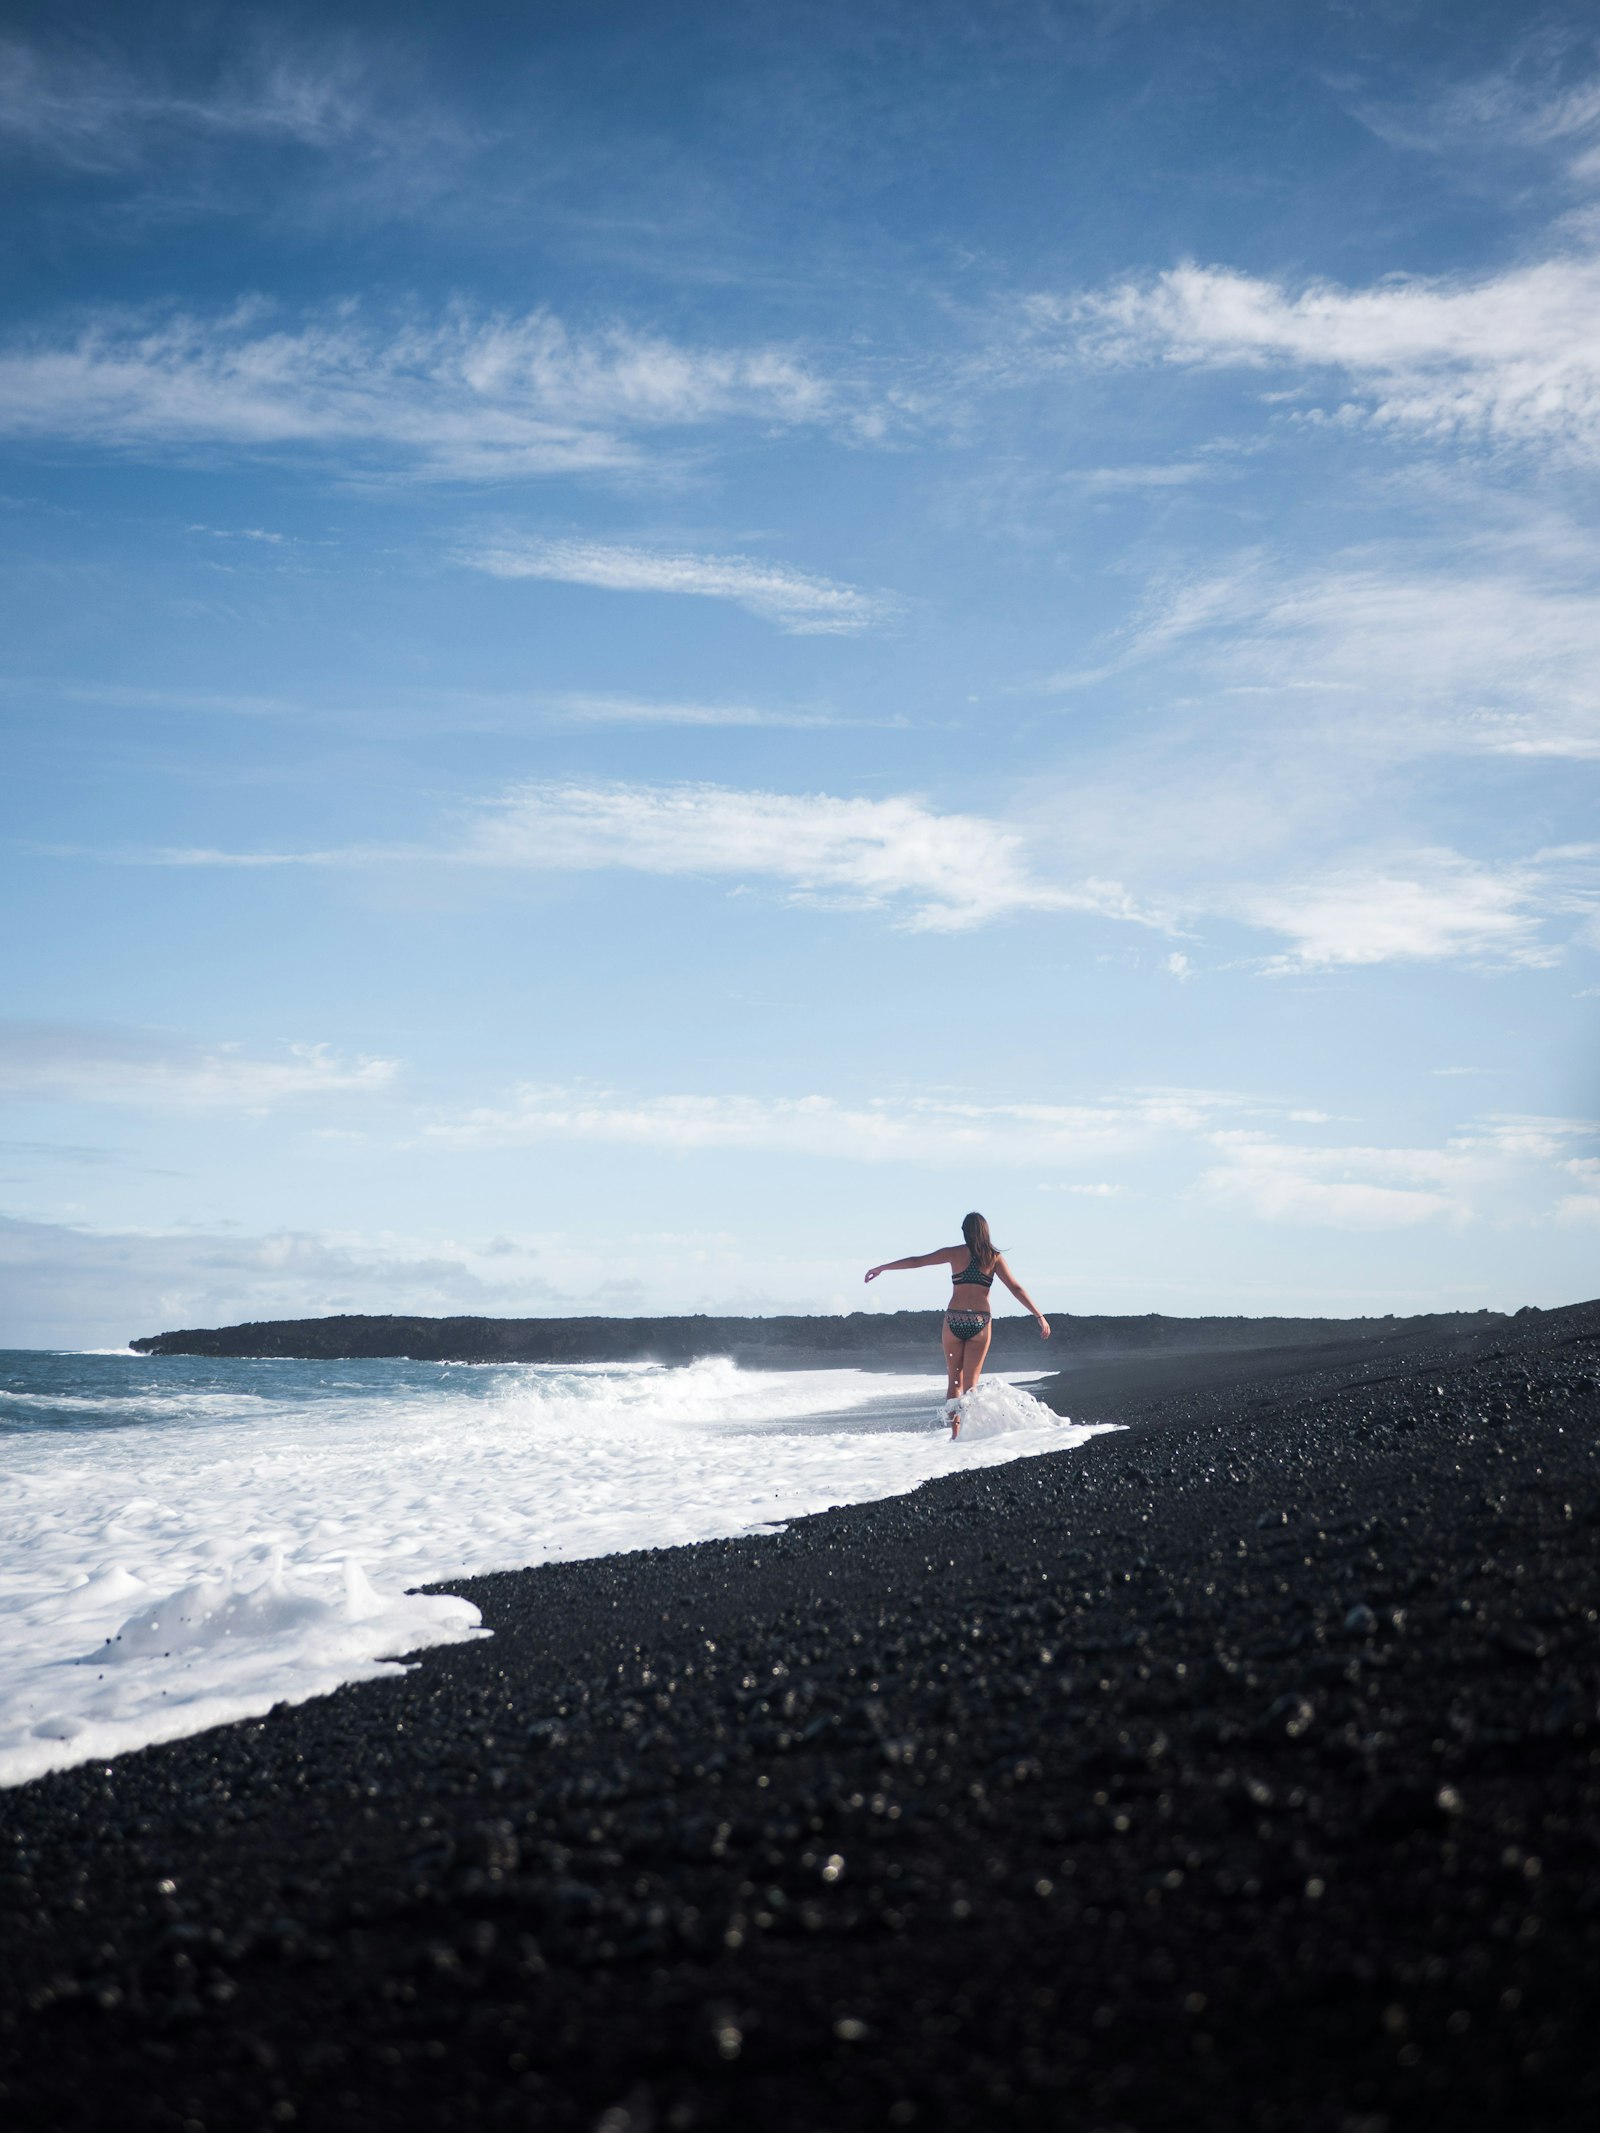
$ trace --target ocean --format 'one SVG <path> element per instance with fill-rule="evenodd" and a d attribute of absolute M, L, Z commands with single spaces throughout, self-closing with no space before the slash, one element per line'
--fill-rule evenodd
<path fill-rule="evenodd" d="M 0 1785 L 187 1734 L 396 1669 L 396 1653 L 487 1634 L 469 1601 L 414 1590 L 489 1571 L 749 1534 L 831 1506 L 900 1494 L 942 1474 L 1073 1445 L 1094 1432 L 1058 1418 L 1005 1377 L 985 1381 L 956 1443 L 940 1413 L 943 1378 L 850 1371 L 751 1371 L 717 1358 L 671 1368 L 647 1364 L 563 1366 L 244 1360 L 0 1350 Z"/>

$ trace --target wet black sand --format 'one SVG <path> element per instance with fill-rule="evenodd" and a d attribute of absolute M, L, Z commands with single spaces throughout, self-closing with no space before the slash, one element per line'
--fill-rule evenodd
<path fill-rule="evenodd" d="M 1412 2127 L 1592 2128 L 1600 2116 L 1600 1306 L 1591 1304 L 1403 1354 L 1310 1360 L 1288 1374 L 1119 1398 L 1130 1432 L 800 1523 L 780 1536 L 472 1581 L 494 1638 L 426 1656 L 410 1675 L 0 1796 L 0 2122 L 9 2128 L 460 2127 L 598 2128 L 1161 2127 L 1384 2133 Z"/>

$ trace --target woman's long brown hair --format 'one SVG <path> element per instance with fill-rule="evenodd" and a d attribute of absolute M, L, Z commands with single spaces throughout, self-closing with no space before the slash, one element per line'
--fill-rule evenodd
<path fill-rule="evenodd" d="M 971 1211 L 962 1221 L 962 1234 L 973 1260 L 977 1263 L 981 1272 L 988 1274 L 992 1272 L 999 1254 L 992 1242 L 988 1223 L 981 1213 Z"/>

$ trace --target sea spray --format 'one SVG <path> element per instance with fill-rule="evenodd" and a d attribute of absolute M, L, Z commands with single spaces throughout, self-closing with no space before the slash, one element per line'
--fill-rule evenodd
<path fill-rule="evenodd" d="M 1001 1378 L 989 1378 L 951 1404 L 960 1418 L 960 1437 L 963 1443 L 1029 1433 L 1044 1440 L 1030 1449 L 1056 1448 L 1061 1442 L 1060 1431 L 1073 1425 L 1017 1386 Z M 1017 1454 L 1025 1448 L 1017 1446 Z"/>

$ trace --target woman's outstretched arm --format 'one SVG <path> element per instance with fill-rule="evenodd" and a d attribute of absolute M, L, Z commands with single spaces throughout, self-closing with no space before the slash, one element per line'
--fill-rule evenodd
<path fill-rule="evenodd" d="M 870 1282 L 883 1272 L 917 1269 L 943 1263 L 952 1265 L 955 1248 L 948 1247 L 927 1254 L 899 1259 L 869 1269 L 864 1278 L 866 1282 Z"/>
<path fill-rule="evenodd" d="M 1049 1339 L 1051 1331 L 1049 1323 L 1028 1294 L 1014 1278 L 1002 1257 L 995 1261 L 995 1270 L 1003 1283 L 1011 1292 L 1037 1320 L 1042 1338 Z"/>

